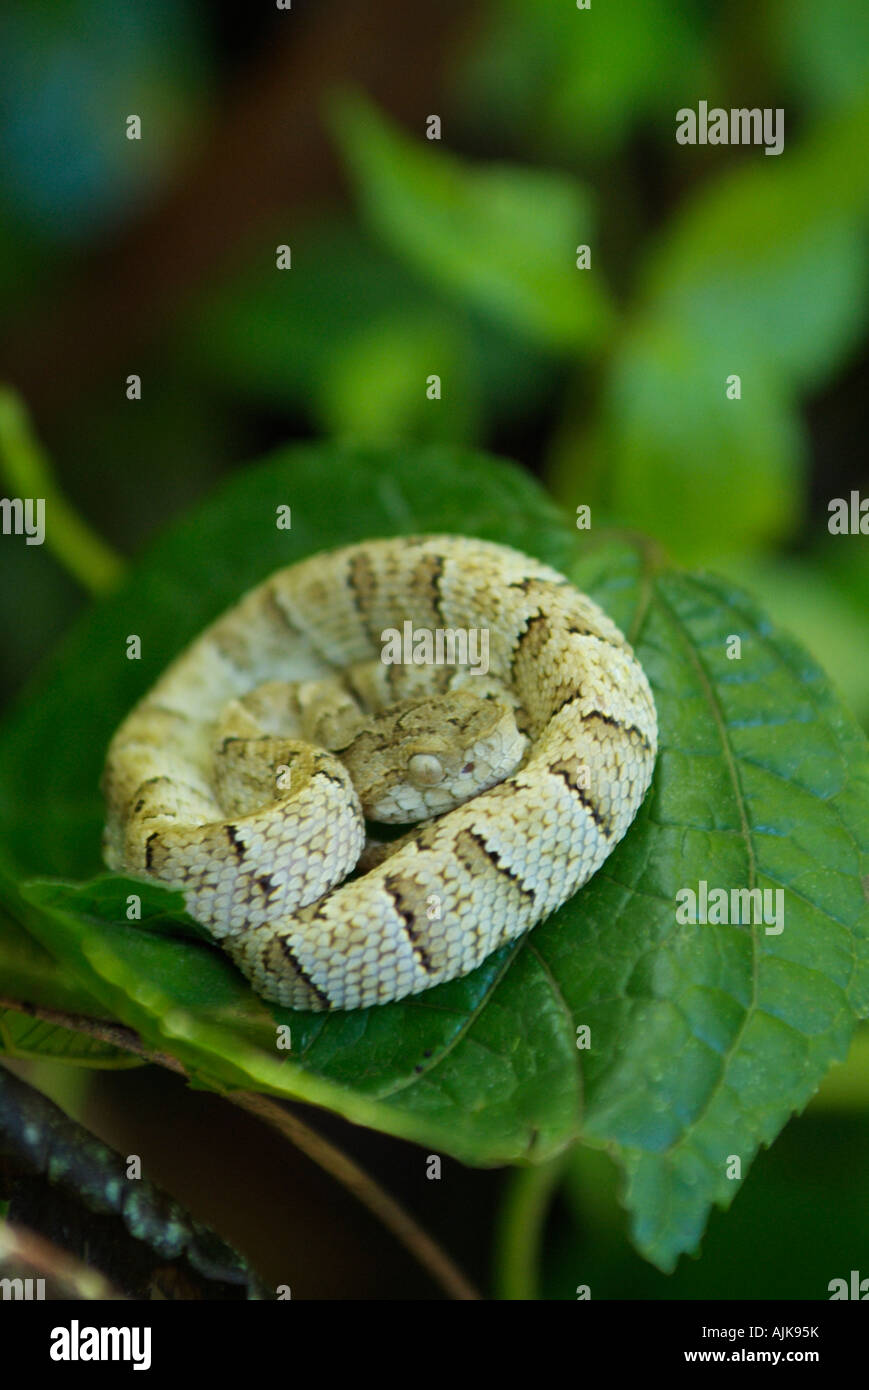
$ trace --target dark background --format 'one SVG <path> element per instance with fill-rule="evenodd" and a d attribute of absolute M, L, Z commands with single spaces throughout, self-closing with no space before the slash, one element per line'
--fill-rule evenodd
<path fill-rule="evenodd" d="M 163 524 L 261 452 L 290 440 L 340 434 L 369 439 L 453 438 L 519 459 L 566 504 L 655 535 L 678 562 L 727 571 L 807 645 L 869 728 L 869 539 L 828 535 L 828 500 L 868 486 L 865 443 L 869 394 L 869 115 L 869 14 L 862 0 L 632 3 L 576 12 L 566 0 L 416 6 L 385 0 L 246 5 L 78 0 L 55 6 L 9 0 L 0 16 L 0 377 L 22 395 L 62 490 L 83 519 L 121 555 L 134 555 Z M 584 1153 L 559 1184 L 549 1223 L 542 1291 L 566 1299 L 585 1281 L 597 1297 L 823 1297 L 828 1279 L 847 1275 L 858 1244 L 869 1253 L 865 1034 L 850 1062 L 755 1167 L 728 1217 L 715 1213 L 699 1264 L 686 1260 L 669 1280 L 630 1253 L 609 1161 Z M 430 1281 L 352 1199 L 258 1125 L 154 1070 L 90 1075 L 39 1062 L 30 1076 L 125 1152 L 141 1152 L 148 1172 L 301 1297 L 431 1297 Z M 433 156 L 458 155 L 471 185 L 481 164 L 554 172 L 593 215 L 588 238 L 613 319 L 573 344 L 532 329 L 503 302 L 452 286 L 381 227 L 326 116 L 332 96 L 350 85 Z M 441 1183 L 426 1182 L 424 1152 L 319 1114 L 309 1116 L 397 1193 L 486 1290 L 505 1277 L 497 1234 L 506 1188 L 525 1179 L 468 1170 L 446 1158 Z M 90 598 L 55 553 L 0 540 L 0 699 L 9 700 Z M 785 108 L 785 154 L 773 160 L 754 148 L 676 146 L 675 110 L 699 102 Z M 437 411 L 427 409 L 421 382 L 441 364 L 450 387 Z M 744 398 L 738 405 L 703 392 L 742 369 Z M 274 246 L 292 244 L 293 271 L 275 275 Z M 122 138 L 127 113 L 143 115 L 143 141 Z M 423 140 L 430 112 L 443 117 L 442 145 Z M 670 263 L 670 291 L 654 290 L 657 259 Z M 125 378 L 142 375 L 143 400 L 126 401 Z M 522 266 L 522 226 L 504 233 Z M 706 204 L 718 208 L 704 229 L 689 218 Z"/>

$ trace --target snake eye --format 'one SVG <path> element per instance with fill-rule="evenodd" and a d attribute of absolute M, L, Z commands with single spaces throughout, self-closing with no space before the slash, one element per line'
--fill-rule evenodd
<path fill-rule="evenodd" d="M 433 754 L 418 753 L 411 756 L 408 763 L 408 772 L 413 781 L 421 785 L 430 786 L 439 783 L 444 778 L 444 769 L 439 759 Z"/>

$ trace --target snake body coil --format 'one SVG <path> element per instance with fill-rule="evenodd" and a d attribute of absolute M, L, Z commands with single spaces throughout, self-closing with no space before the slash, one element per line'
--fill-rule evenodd
<path fill-rule="evenodd" d="M 494 950 L 551 914 L 593 874 L 629 828 L 649 785 L 656 755 L 656 712 L 647 680 L 621 633 L 599 607 L 551 568 L 501 545 L 461 537 L 437 536 L 372 541 L 310 558 L 272 575 L 204 631 L 172 665 L 120 726 L 109 748 L 104 780 L 108 812 L 104 849 L 109 868 L 155 878 L 184 892 L 188 910 L 224 946 L 261 995 L 285 1005 L 311 1010 L 355 1008 L 399 999 L 469 972 Z M 425 633 L 444 633 L 449 653 L 466 633 L 486 634 L 488 668 L 427 663 Z M 404 661 L 384 662 L 384 634 L 409 632 L 416 645 Z M 406 826 L 399 839 L 381 843 L 364 818 Z"/>

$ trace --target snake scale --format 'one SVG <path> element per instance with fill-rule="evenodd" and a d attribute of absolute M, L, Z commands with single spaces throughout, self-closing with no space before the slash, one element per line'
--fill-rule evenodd
<path fill-rule="evenodd" d="M 623 635 L 599 607 L 555 570 L 506 546 L 464 537 L 438 535 L 370 541 L 311 557 L 275 573 L 209 626 L 170 666 L 119 727 L 109 747 L 103 783 L 107 806 L 104 854 L 110 869 L 156 879 L 184 893 L 188 912 L 208 929 L 264 998 L 301 1010 L 351 1009 L 397 1000 L 468 973 L 496 949 L 547 917 L 587 881 L 626 833 L 646 793 L 656 757 L 657 719 L 649 684 Z M 461 664 L 461 633 L 486 637 L 487 667 Z M 388 632 L 411 637 L 401 660 L 384 659 Z M 425 633 L 444 637 L 439 664 Z"/>

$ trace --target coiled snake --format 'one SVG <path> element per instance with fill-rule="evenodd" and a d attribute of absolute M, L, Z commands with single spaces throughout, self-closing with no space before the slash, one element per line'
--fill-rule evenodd
<path fill-rule="evenodd" d="M 551 914 L 594 873 L 631 825 L 649 784 L 656 755 L 656 712 L 647 679 L 621 633 L 597 605 L 549 567 L 501 545 L 453 535 L 370 541 L 310 558 L 273 574 L 205 630 L 173 663 L 122 723 L 109 747 L 103 784 L 108 810 L 103 852 L 110 869 L 154 878 L 183 892 L 189 913 L 209 929 L 264 998 L 302 1010 L 349 1009 L 396 1000 L 466 974 L 497 948 Z M 459 665 L 475 638 L 488 660 Z M 399 635 L 402 660 L 386 661 L 387 645 Z M 379 826 L 402 825 L 397 839 Z"/>

